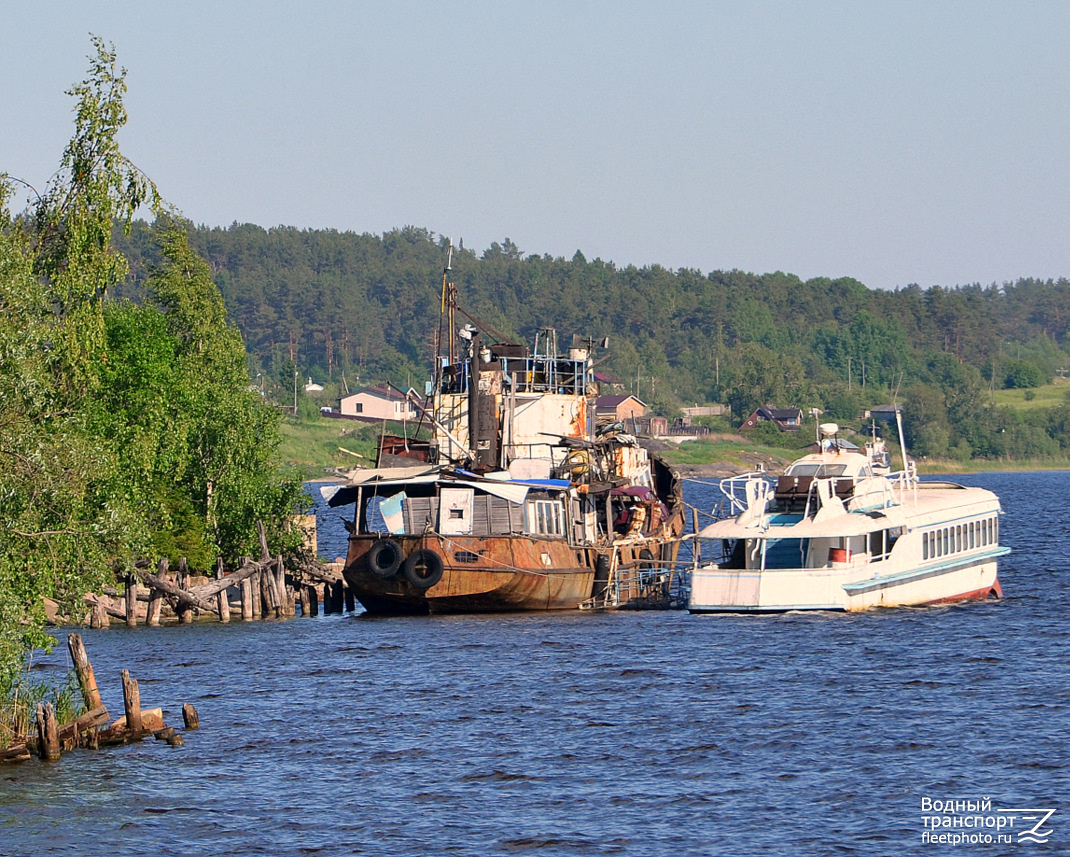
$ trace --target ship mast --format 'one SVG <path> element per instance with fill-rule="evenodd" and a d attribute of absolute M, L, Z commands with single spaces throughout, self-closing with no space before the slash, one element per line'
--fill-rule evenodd
<path fill-rule="evenodd" d="M 447 262 L 442 275 L 442 283 L 439 340 L 440 348 L 443 338 L 448 343 L 447 347 L 448 365 L 454 365 L 456 360 L 455 323 L 456 301 L 456 286 L 452 279 L 452 240 L 450 240 L 448 250 Z"/>

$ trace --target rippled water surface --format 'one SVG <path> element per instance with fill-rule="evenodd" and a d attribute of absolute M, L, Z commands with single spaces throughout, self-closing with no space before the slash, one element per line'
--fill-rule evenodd
<path fill-rule="evenodd" d="M 256 854 L 523 855 L 832 855 L 1070 853 L 1070 650 L 1066 634 L 1067 513 L 1051 499 L 1066 496 L 1070 473 L 964 477 L 1001 493 L 1004 507 L 1002 538 L 1015 552 L 1000 565 L 1005 600 L 941 608 L 888 610 L 859 615 L 692 616 L 683 612 L 373 619 L 359 616 L 83 632 L 108 708 L 122 712 L 120 669 L 139 678 L 143 707 L 164 706 L 168 722 L 181 726 L 181 704 L 194 703 L 203 725 L 178 749 L 151 740 L 125 748 L 67 753 L 58 763 L 0 767 L 0 854 L 252 855 Z M 1048 845 L 923 846 L 922 799 L 983 797 L 1003 806 L 1058 807 Z M 688 498 L 704 508 L 713 497 L 693 485 Z M 65 646 L 42 662 L 65 668 Z"/>

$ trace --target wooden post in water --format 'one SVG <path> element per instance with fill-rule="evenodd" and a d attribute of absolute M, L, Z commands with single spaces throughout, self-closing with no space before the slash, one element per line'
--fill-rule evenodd
<path fill-rule="evenodd" d="M 185 557 L 180 557 L 178 571 L 178 585 L 182 590 L 187 591 L 190 589 L 187 565 L 187 561 Z M 185 604 L 181 604 L 179 608 L 179 619 L 181 624 L 188 624 L 192 623 L 193 617 L 193 612 L 192 608 Z"/>
<path fill-rule="evenodd" d="M 134 732 L 141 732 L 143 728 L 139 689 L 137 681 L 131 678 L 128 670 L 124 669 L 121 672 L 122 679 L 127 729 Z"/>
<path fill-rule="evenodd" d="M 333 612 L 338 613 L 342 613 L 344 608 L 344 584 L 342 580 L 337 580 L 332 586 L 332 592 Z"/>
<path fill-rule="evenodd" d="M 68 636 L 68 646 L 82 693 L 84 702 L 89 711 L 103 705 L 95 677 L 95 673 L 89 660 L 80 634 L 73 633 Z"/>
<path fill-rule="evenodd" d="M 244 578 L 240 584 L 241 611 L 243 621 L 252 621 L 254 618 L 253 603 L 253 587 L 251 578 Z"/>
<path fill-rule="evenodd" d="M 257 571 L 250 578 L 252 585 L 252 601 L 254 618 L 260 618 L 262 615 L 262 593 L 261 572 Z M 252 558 L 249 558 L 250 563 Z"/>
<path fill-rule="evenodd" d="M 304 588 L 304 594 L 303 611 L 305 616 L 314 617 L 318 616 L 319 609 L 317 589 L 314 584 L 307 584 Z"/>
<path fill-rule="evenodd" d="M 124 593 L 126 625 L 129 628 L 136 628 L 137 624 L 137 580 L 133 572 L 128 572 L 125 579 L 125 593 Z"/>
<path fill-rule="evenodd" d="M 94 604 L 90 619 L 90 627 L 94 629 L 107 629 L 110 624 L 110 618 L 105 605 L 102 600 L 97 600 Z"/>
<path fill-rule="evenodd" d="M 193 704 L 185 703 L 182 709 L 184 725 L 187 730 L 199 729 L 199 716 Z"/>
<path fill-rule="evenodd" d="M 146 624 L 151 627 L 158 627 L 160 623 L 160 617 L 164 598 L 162 593 L 157 587 L 150 587 L 150 591 L 146 617 Z M 161 580 L 165 579 L 169 569 L 169 560 L 165 557 L 159 560 L 157 570 L 157 575 Z"/>
<path fill-rule="evenodd" d="M 288 617 L 293 615 L 291 596 L 287 589 L 285 579 L 285 567 L 281 554 L 274 562 L 275 583 L 276 591 L 279 597 L 279 611 L 281 616 Z"/>
<path fill-rule="evenodd" d="M 37 709 L 38 750 L 41 760 L 52 761 L 59 759 L 61 754 L 61 748 L 58 736 L 58 727 L 53 707 L 50 702 L 43 704 L 38 702 Z"/>
<path fill-rule="evenodd" d="M 218 610 L 221 623 L 227 623 L 230 621 L 230 613 L 228 595 L 228 589 L 224 588 L 218 594 Z M 221 580 L 225 577 L 224 566 L 222 557 L 217 559 L 216 574 L 216 579 Z"/>
<path fill-rule="evenodd" d="M 351 589 L 348 585 L 344 585 L 345 611 L 351 613 L 355 611 L 355 598 Z"/>

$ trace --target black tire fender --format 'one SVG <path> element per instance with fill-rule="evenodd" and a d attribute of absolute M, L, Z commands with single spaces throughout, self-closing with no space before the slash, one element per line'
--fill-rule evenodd
<path fill-rule="evenodd" d="M 384 539 L 376 542 L 365 555 L 369 569 L 375 577 L 385 580 L 395 576 L 402 563 L 403 553 L 399 544 L 391 539 Z"/>
<path fill-rule="evenodd" d="M 443 576 L 444 566 L 442 557 L 435 551 L 424 548 L 412 552 L 405 561 L 403 572 L 406 579 L 415 587 L 419 589 L 427 589 L 439 582 Z"/>

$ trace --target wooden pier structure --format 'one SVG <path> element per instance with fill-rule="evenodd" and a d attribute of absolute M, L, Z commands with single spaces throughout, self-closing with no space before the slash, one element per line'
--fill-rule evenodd
<path fill-rule="evenodd" d="M 168 559 L 161 559 L 154 570 L 150 570 L 147 563 L 138 563 L 126 576 L 123 589 L 109 588 L 100 593 L 87 594 L 83 599 L 90 610 L 88 623 L 94 628 L 106 628 L 114 618 L 132 628 L 140 624 L 159 626 L 164 619 L 184 624 L 192 622 L 195 616 L 216 616 L 220 622 L 230 622 L 234 610 L 245 621 L 286 618 L 299 615 L 306 617 L 355 611 L 356 602 L 342 575 L 342 563 L 307 562 L 299 571 L 287 570 L 281 556 L 271 557 L 262 524 L 258 524 L 261 552 L 258 560 L 243 556 L 237 569 L 227 572 L 221 559 L 217 564 L 214 579 L 192 577 L 181 558 L 177 570 L 172 571 Z"/>
<path fill-rule="evenodd" d="M 101 698 L 94 670 L 88 658 L 80 634 L 73 633 L 68 636 L 68 647 L 81 692 L 85 712 L 67 723 L 59 724 L 52 702 L 37 702 L 32 734 L 17 736 L 7 747 L 0 749 L 0 763 L 26 761 L 36 756 L 43 761 L 56 761 L 64 752 L 77 748 L 95 749 L 134 743 L 150 736 L 174 746 L 184 746 L 184 737 L 164 721 L 163 709 L 159 707 L 147 710 L 142 708 L 139 685 L 126 668 L 121 671 L 124 705 L 124 714 L 109 723 L 110 715 Z M 184 727 L 188 732 L 199 727 L 199 716 L 192 704 L 182 705 Z"/>

